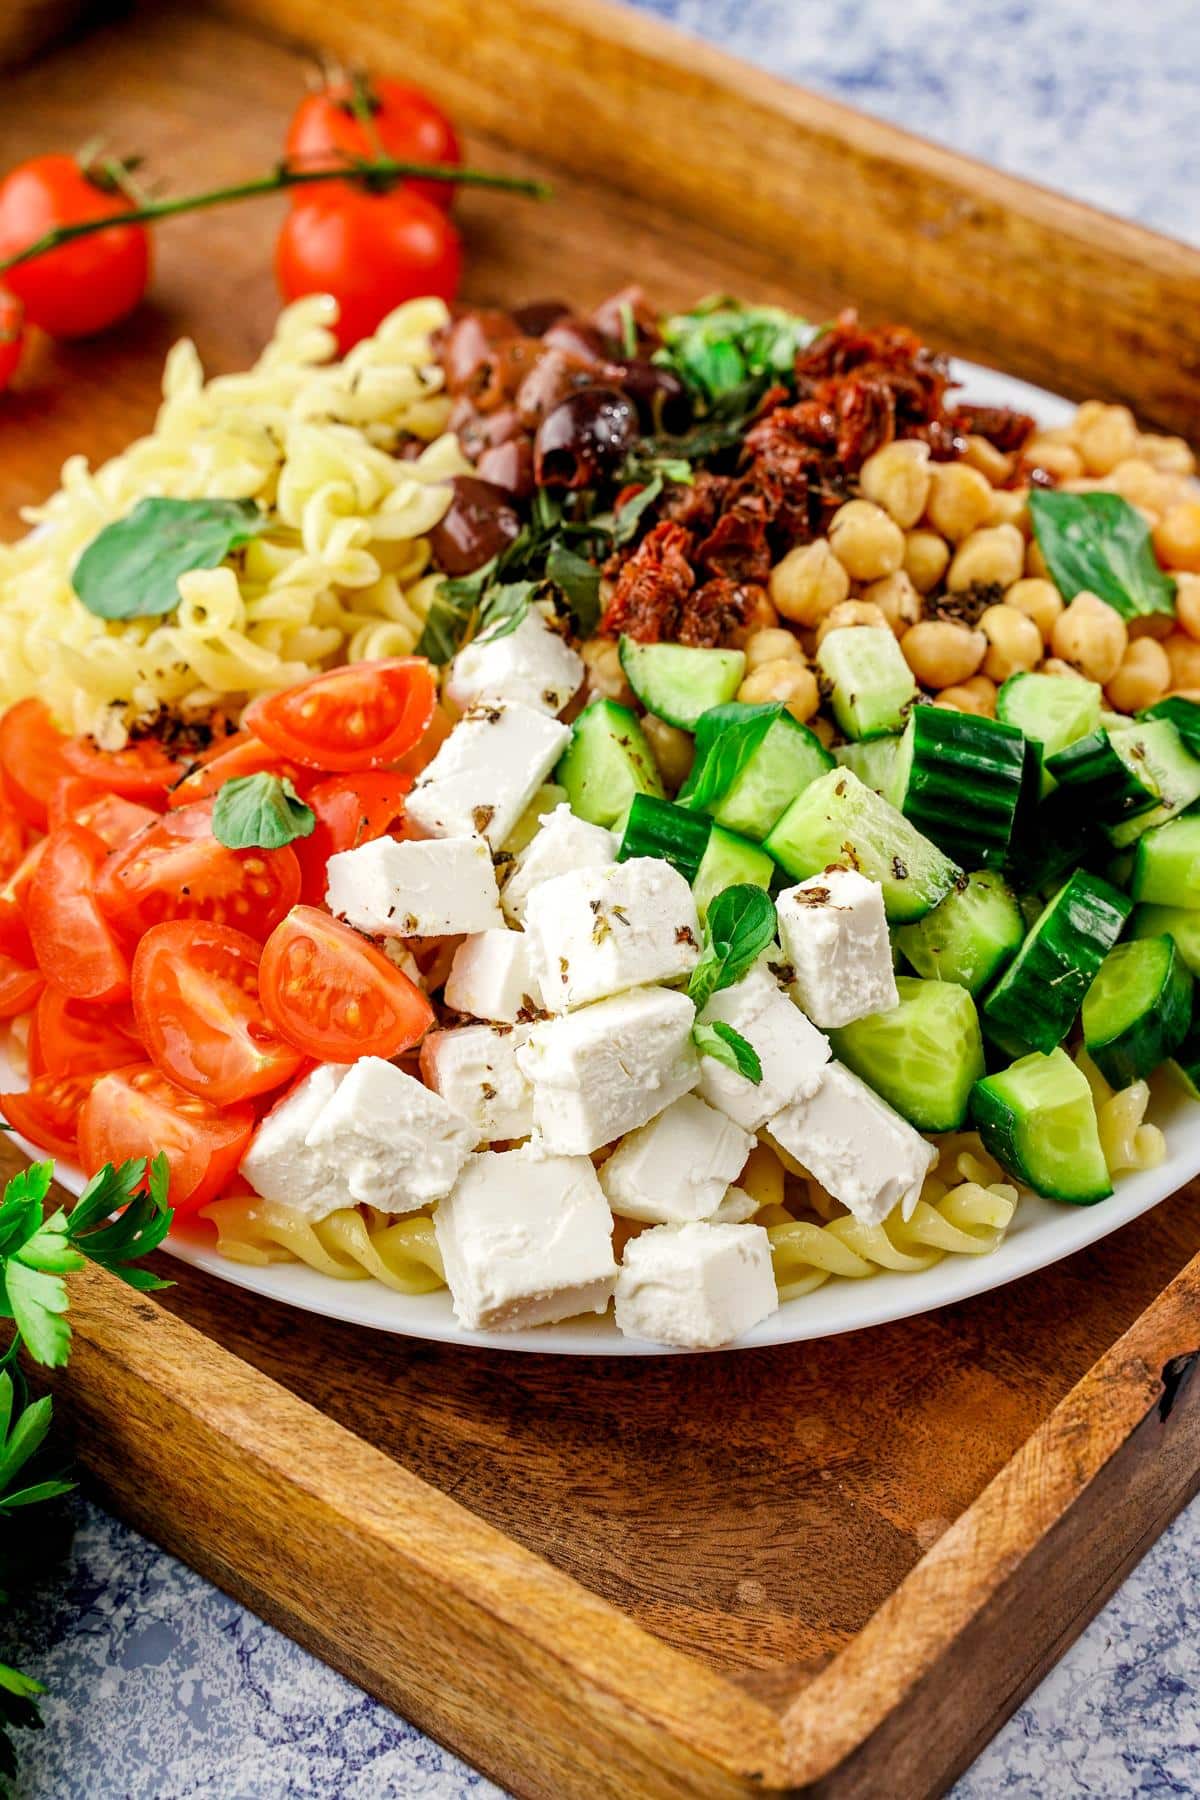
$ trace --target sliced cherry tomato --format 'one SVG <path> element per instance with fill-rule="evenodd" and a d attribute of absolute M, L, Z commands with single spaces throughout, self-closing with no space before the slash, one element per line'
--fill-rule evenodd
<path fill-rule="evenodd" d="M 314 908 L 299 906 L 277 927 L 264 948 L 259 971 L 260 997 L 268 1017 L 283 1037 L 306 1054 L 325 1061 L 352 1061 L 365 1054 L 389 1058 L 419 1041 L 434 1020 L 433 1008 L 423 992 L 358 932 Z"/>
<path fill-rule="evenodd" d="M 83 776 L 68 778 L 60 783 L 51 802 L 49 823 L 52 829 L 61 824 L 77 823 L 92 831 L 103 840 L 110 850 L 120 848 L 139 832 L 157 821 L 160 815 L 156 810 L 113 793 L 105 793 Z"/>
<path fill-rule="evenodd" d="M 414 777 L 425 769 L 434 758 L 453 728 L 453 721 L 439 702 L 435 707 L 426 731 L 414 749 L 398 760 L 397 766 L 404 772 Z"/>
<path fill-rule="evenodd" d="M 348 156 L 360 158 L 386 154 L 394 159 L 457 166 L 463 161 L 459 141 L 451 121 L 426 94 L 401 82 L 386 78 L 347 78 L 330 79 L 322 89 L 306 97 L 295 110 L 285 144 L 287 159 L 302 168 L 335 167 Z M 450 183 L 414 180 L 404 185 L 445 210 L 450 206 L 455 191 Z"/>
<path fill-rule="evenodd" d="M 79 825 L 65 825 L 50 833 L 25 897 L 25 915 L 38 965 L 49 981 L 73 997 L 104 1004 L 125 998 L 129 992 L 129 962 L 96 899 L 97 880 L 109 854 L 102 840 Z"/>
<path fill-rule="evenodd" d="M 37 966 L 32 944 L 21 913 L 14 903 L 0 900 L 0 1018 L 9 1018 L 26 1011 L 33 1005 L 45 986 L 45 977 Z"/>
<path fill-rule="evenodd" d="M 172 791 L 167 804 L 173 809 L 213 796 L 226 781 L 262 772 L 272 772 L 293 778 L 296 772 L 277 751 L 247 731 L 225 740 L 217 754 L 207 754 Z"/>
<path fill-rule="evenodd" d="M 329 857 L 384 835 L 403 818 L 404 800 L 412 785 L 412 777 L 388 771 L 366 771 L 333 777 L 310 787 L 303 798 L 316 815 L 316 827 L 308 837 L 294 842 L 302 876 L 301 902 L 319 907 L 323 903 L 327 884 L 326 867 Z"/>
<path fill-rule="evenodd" d="M 0 1110 L 14 1129 L 40 1147 L 67 1161 L 75 1161 L 78 1155 L 77 1130 L 81 1108 L 96 1077 L 89 1075 L 74 1077 L 43 1075 L 32 1079 L 27 1090 L 0 1095 Z"/>
<path fill-rule="evenodd" d="M 426 658 L 406 657 L 352 665 L 326 672 L 299 686 L 260 697 L 245 712 L 245 726 L 283 755 L 307 767 L 333 772 L 344 772 L 383 767 L 395 763 L 419 742 L 430 722 L 436 702 L 436 679 Z"/>
<path fill-rule="evenodd" d="M 296 901 L 300 886 L 299 864 L 292 848 L 231 850 L 218 842 L 210 830 L 213 801 L 209 800 L 167 814 L 110 857 L 99 878 L 96 895 L 105 914 L 121 932 L 137 939 L 153 925 L 174 918 L 197 918 L 246 930 L 257 938 L 265 938 Z"/>
<path fill-rule="evenodd" d="M 265 1015 L 258 996 L 258 969 L 263 947 L 242 931 L 186 919 L 154 926 L 141 940 L 133 962 L 133 1003 L 142 1039 L 153 1062 L 178 1085 L 219 1105 L 269 1092 L 293 1078 L 304 1060 L 299 1052 L 275 1034 Z"/>
<path fill-rule="evenodd" d="M 125 1066 L 144 1055 L 132 1008 L 128 1003 L 100 1006 L 68 996 L 49 984 L 42 993 L 33 1014 L 28 1049 L 31 1075 L 73 1076 L 103 1072 Z"/>
<path fill-rule="evenodd" d="M 27 851 L 0 891 L 0 900 L 14 904 L 24 913 L 31 883 L 48 844 L 48 837 L 40 837 Z"/>
<path fill-rule="evenodd" d="M 44 703 L 35 697 L 16 703 L 0 717 L 0 767 L 3 773 L 4 789 L 12 805 L 24 821 L 42 831 L 47 827 L 49 806 L 58 783 L 67 775 L 74 772 L 62 755 L 67 739 L 55 726 Z"/>
<path fill-rule="evenodd" d="M 73 241 L 6 272 L 5 284 L 23 304 L 29 321 L 56 337 L 69 338 L 92 335 L 124 317 L 139 303 L 148 282 L 150 259 L 149 237 L 143 226 L 115 224 L 113 228 Z M 111 216 L 116 220 L 131 209 L 131 200 L 92 176 L 71 156 L 56 154 L 35 157 L 15 167 L 0 186 L 0 258 L 15 254 L 58 227 Z"/>
<path fill-rule="evenodd" d="M 24 311 L 19 301 L 11 294 L 0 289 L 0 393 L 8 388 L 20 362 L 24 344 Z"/>
<path fill-rule="evenodd" d="M 15 811 L 0 805 L 0 881 L 7 881 L 19 867 L 26 853 L 27 841 L 25 827 Z"/>
<path fill-rule="evenodd" d="M 103 1075 L 96 1079 L 79 1112 L 78 1136 L 80 1161 L 89 1176 L 111 1161 L 116 1167 L 126 1160 L 165 1153 L 170 1171 L 170 1203 L 178 1210 L 195 1210 L 218 1193 L 237 1168 L 257 1121 L 254 1109 L 245 1103 L 221 1109 L 177 1086 L 150 1063 L 139 1063 Z"/>
<path fill-rule="evenodd" d="M 104 790 L 163 809 L 168 791 L 184 774 L 184 766 L 171 758 L 158 742 L 148 739 L 132 742 L 120 751 L 105 751 L 87 737 L 67 738 L 62 746 L 62 757 L 74 771 Z"/>

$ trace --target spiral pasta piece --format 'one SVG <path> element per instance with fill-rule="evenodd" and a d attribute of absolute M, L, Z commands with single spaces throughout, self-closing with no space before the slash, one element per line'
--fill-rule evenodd
<path fill-rule="evenodd" d="M 1147 1081 L 1136 1081 L 1121 1090 L 1114 1090 L 1085 1050 L 1080 1048 L 1075 1059 L 1092 1089 L 1101 1146 L 1110 1175 L 1160 1166 L 1166 1155 L 1166 1140 L 1160 1128 L 1144 1121 L 1151 1097 Z"/>
<path fill-rule="evenodd" d="M 261 1267 L 280 1262 L 297 1261 L 340 1281 L 374 1279 L 400 1293 L 411 1295 L 431 1292 L 445 1285 L 444 1270 L 431 1219 L 422 1215 L 394 1219 L 369 1209 L 343 1208 L 314 1223 L 286 1207 L 252 1196 L 221 1199 L 202 1209 L 202 1215 L 217 1227 L 217 1252 L 233 1261 Z"/>

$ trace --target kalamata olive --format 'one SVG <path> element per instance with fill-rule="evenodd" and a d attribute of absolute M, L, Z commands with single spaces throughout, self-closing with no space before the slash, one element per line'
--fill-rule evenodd
<path fill-rule="evenodd" d="M 491 559 L 519 534 L 521 523 L 510 494 L 505 488 L 474 476 L 456 476 L 449 482 L 454 495 L 450 508 L 441 520 L 428 534 L 434 563 L 445 575 L 458 576 L 472 572 Z"/>
<path fill-rule="evenodd" d="M 597 385 L 594 365 L 561 349 L 546 348 L 536 364 L 525 377 L 517 389 L 514 402 L 517 413 L 526 427 L 534 430 L 544 417 L 571 394 L 589 386 Z"/>
<path fill-rule="evenodd" d="M 534 461 L 536 480 L 542 486 L 575 489 L 590 485 L 615 470 L 638 436 L 637 411 L 630 398 L 614 388 L 594 387 L 568 397 L 543 419 L 534 439 Z"/>
<path fill-rule="evenodd" d="M 548 347 L 557 348 L 594 365 L 608 364 L 610 348 L 603 335 L 586 320 L 574 315 L 566 315 L 549 326 L 542 336 L 542 342 Z"/>
<path fill-rule="evenodd" d="M 473 462 L 477 463 L 481 455 L 487 450 L 524 434 L 526 429 L 516 411 L 509 406 L 488 414 L 478 414 L 469 403 L 464 412 L 459 412 L 460 402 L 456 402 L 451 412 L 448 428 L 455 431 L 464 454 Z"/>
<path fill-rule="evenodd" d="M 533 494 L 535 486 L 532 436 L 524 434 L 484 450 L 476 460 L 476 469 L 479 477 L 504 489 L 521 499 Z"/>
<path fill-rule="evenodd" d="M 591 323 L 608 342 L 624 352 L 626 348 L 627 322 L 632 317 L 638 354 L 647 354 L 662 342 L 654 312 L 648 303 L 640 285 L 630 285 L 613 294 L 599 304 L 591 313 Z"/>
<path fill-rule="evenodd" d="M 447 332 L 441 350 L 441 360 L 449 393 L 456 394 L 471 389 L 478 367 L 487 360 L 495 343 L 520 334 L 515 321 L 509 314 L 494 310 L 477 310 L 466 313 L 452 323 Z"/>
<path fill-rule="evenodd" d="M 553 299 L 532 301 L 515 309 L 513 316 L 521 331 L 527 335 L 540 337 L 554 323 L 568 313 L 570 309 L 567 303 Z"/>
<path fill-rule="evenodd" d="M 655 434 L 677 434 L 685 430 L 692 421 L 692 403 L 685 385 L 672 369 L 659 366 L 644 358 L 631 358 L 625 362 L 620 382 L 621 387 L 636 403 L 643 431 Z"/>

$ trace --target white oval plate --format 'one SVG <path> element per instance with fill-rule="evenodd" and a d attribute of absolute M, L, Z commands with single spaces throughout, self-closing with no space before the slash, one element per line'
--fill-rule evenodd
<path fill-rule="evenodd" d="M 785 1305 L 729 1349 L 744 1349 L 805 1341 L 862 1329 L 943 1307 L 1003 1285 L 1045 1267 L 1097 1241 L 1152 1208 L 1200 1172 L 1200 1106 L 1181 1093 L 1158 1093 L 1150 1115 L 1167 1133 L 1168 1159 L 1157 1169 L 1119 1177 L 1113 1197 L 1092 1207 L 1073 1208 L 1024 1193 L 1011 1228 L 997 1251 L 981 1256 L 950 1256 L 915 1276 L 884 1273 L 859 1281 L 832 1279 L 812 1294 Z M 244 1265 L 217 1256 L 209 1229 L 198 1222 L 175 1231 L 165 1248 L 178 1259 L 259 1296 L 323 1316 L 400 1335 L 493 1350 L 561 1355 L 628 1356 L 678 1354 L 658 1346 L 622 1337 L 609 1314 L 521 1332 L 469 1332 L 457 1325 L 446 1290 L 420 1296 L 403 1296 L 369 1279 L 342 1282 L 298 1264 Z M 972 399 L 1027 409 L 1047 428 L 1066 422 L 1074 409 L 1063 399 L 994 371 L 963 363 L 956 366 Z M 58 1164 L 58 1180 L 73 1193 L 81 1191 L 84 1178 L 76 1168 Z M 14 1075 L 0 1047 L 0 1076 L 7 1087 Z M 14 1133 L 14 1138 L 32 1158 L 44 1154 Z"/>

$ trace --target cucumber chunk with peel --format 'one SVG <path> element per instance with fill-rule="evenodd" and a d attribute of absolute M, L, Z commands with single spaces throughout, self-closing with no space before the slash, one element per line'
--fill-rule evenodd
<path fill-rule="evenodd" d="M 917 694 L 917 684 L 893 632 L 885 626 L 838 627 L 828 632 L 815 654 L 818 667 L 831 685 L 832 706 L 839 726 L 851 739 L 862 740 L 900 732 Z"/>
<path fill-rule="evenodd" d="M 923 978 L 961 984 L 972 996 L 981 992 L 1015 956 L 1025 936 L 1025 922 L 1018 900 L 997 871 L 985 870 L 970 874 L 963 885 L 955 887 L 937 907 L 923 919 L 895 930 L 894 939 L 910 964 Z"/>
<path fill-rule="evenodd" d="M 557 766 L 555 778 L 565 791 L 573 813 L 592 823 L 611 826 L 625 815 L 635 794 L 641 792 L 663 798 L 663 787 L 654 759 L 634 713 L 610 700 L 600 699 L 591 702 L 579 715 L 572 728 L 572 738 Z"/>
<path fill-rule="evenodd" d="M 1099 1070 L 1116 1089 L 1146 1077 L 1172 1055 L 1187 1035 L 1192 1009 L 1193 977 L 1172 937 L 1165 935 L 1119 943 L 1106 957 L 1081 1005 L 1085 1046 Z"/>
<path fill-rule="evenodd" d="M 1085 1075 L 1065 1051 L 1058 1047 L 1048 1054 L 1034 1053 L 977 1082 L 971 1093 L 970 1112 L 986 1148 L 1011 1175 L 1046 1197 L 1087 1206 L 1112 1195 L 1112 1185 L 1100 1140 L 1093 1096 Z"/>
<path fill-rule="evenodd" d="M 1078 869 L 1043 909 L 1017 955 L 984 1004 L 985 1028 L 990 1020 L 1001 1039 L 1009 1033 L 1041 1052 L 1051 1052 L 1068 1033 L 1085 995 L 1109 950 L 1116 942 L 1131 908 L 1128 898 L 1100 878 Z"/>
<path fill-rule="evenodd" d="M 701 648 L 671 643 L 643 644 L 623 635 L 618 646 L 621 665 L 632 690 L 647 711 L 682 729 L 692 730 L 704 711 L 734 699 L 745 672 L 745 654 L 742 650 Z"/>
<path fill-rule="evenodd" d="M 967 990 L 955 983 L 898 976 L 899 1006 L 858 1020 L 829 1033 L 836 1055 L 920 1131 L 942 1132 L 958 1129 L 965 1120 L 972 1086 L 984 1073 L 983 1046 L 975 1004 Z"/>

